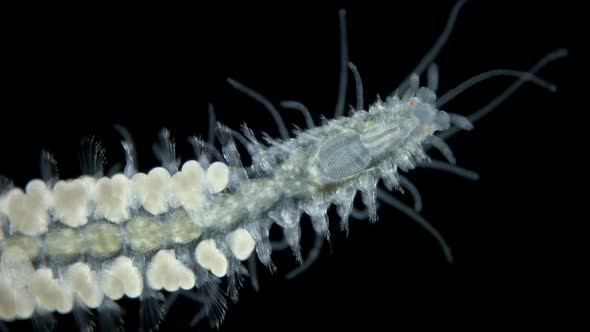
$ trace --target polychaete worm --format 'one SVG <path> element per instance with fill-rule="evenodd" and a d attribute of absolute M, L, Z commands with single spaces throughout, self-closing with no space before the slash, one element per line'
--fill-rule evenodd
<path fill-rule="evenodd" d="M 0 200 L 1 221 L 0 318 L 4 321 L 31 320 L 37 328 L 49 330 L 55 326 L 54 313 L 71 314 L 80 330 L 102 329 L 111 330 L 122 322 L 123 311 L 117 301 L 127 298 L 139 299 L 138 327 L 143 330 L 156 330 L 179 298 L 191 301 L 196 313 L 187 325 L 195 326 L 205 320 L 213 329 L 221 326 L 230 302 L 237 302 L 241 287 L 259 288 L 259 263 L 272 272 L 277 268 L 271 257 L 274 253 L 290 249 L 298 266 L 284 275 L 290 280 L 309 269 L 319 256 L 335 227 L 348 233 L 351 219 L 377 222 L 379 206 L 391 206 L 423 228 L 440 248 L 445 260 L 453 264 L 453 253 L 443 234 L 421 215 L 424 204 L 420 192 L 408 174 L 419 167 L 452 173 L 471 180 L 479 179 L 477 173 L 457 165 L 455 156 L 447 141 L 459 132 L 473 129 L 473 124 L 494 110 L 526 83 L 555 92 L 556 86 L 540 77 L 539 72 L 547 65 L 567 55 L 565 48 L 550 52 L 524 70 L 493 69 L 472 77 L 443 93 L 439 93 L 439 70 L 435 60 L 449 40 L 465 1 L 459 0 L 452 7 L 443 31 L 428 52 L 392 92 L 370 104 L 365 103 L 362 70 L 353 63 L 348 51 L 348 35 L 345 9 L 338 12 L 340 32 L 339 82 L 334 110 L 321 112 L 334 115 L 318 120 L 302 102 L 288 99 L 271 100 L 251 85 L 232 77 L 226 80 L 240 95 L 232 97 L 263 108 L 276 126 L 267 131 L 279 133 L 277 137 L 256 131 L 244 124 L 238 129 L 219 123 L 212 102 L 207 106 L 208 124 L 205 138 L 194 136 L 177 144 L 193 148 L 194 156 L 182 159 L 170 131 L 162 129 L 152 149 L 161 166 L 142 172 L 138 164 L 138 152 L 144 149 L 131 134 L 136 128 L 114 125 L 122 144 L 124 164 L 107 168 L 105 148 L 94 136 L 83 139 L 80 160 L 83 175 L 73 178 L 60 178 L 55 155 L 47 151 L 41 153 L 41 176 L 19 187 L 3 176 Z M 510 77 L 513 82 L 485 105 L 466 115 L 447 111 L 447 103 L 478 84 L 498 77 Z M 310 224 L 315 236 L 309 250 L 302 252 L 302 221 Z M 299 117 L 300 127 L 290 130 L 283 118 L 286 113 L 289 120 Z M 354 98 L 346 97 L 349 89 L 354 91 Z M 347 108 L 349 99 L 354 106 Z"/>

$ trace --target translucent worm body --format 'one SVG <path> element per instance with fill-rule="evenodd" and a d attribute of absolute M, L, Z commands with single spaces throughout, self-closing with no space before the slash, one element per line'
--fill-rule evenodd
<path fill-rule="evenodd" d="M 246 272 L 245 261 L 254 256 L 272 270 L 270 228 L 275 222 L 283 229 L 286 246 L 292 249 L 297 260 L 303 261 L 300 246 L 302 214 L 308 215 L 320 240 L 329 236 L 328 208 L 335 204 L 342 228 L 348 228 L 348 218 L 354 213 L 354 197 L 359 191 L 370 221 L 376 221 L 378 200 L 395 205 L 377 185 L 381 180 L 388 189 L 406 189 L 419 202 L 419 194 L 411 183 L 399 179 L 398 171 L 408 172 L 422 163 L 428 163 L 427 150 L 434 146 L 453 164 L 454 158 L 442 140 L 436 140 L 436 134 L 461 127 L 469 130 L 470 120 L 441 110 L 436 105 L 434 74 L 429 71 L 429 87 L 420 87 L 417 75 L 411 76 L 398 93 L 345 116 L 327 120 L 290 138 L 259 140 L 250 130 L 244 130 L 241 137 L 252 162 L 251 167 L 240 157 L 236 143 L 241 139 L 227 127 L 217 124 L 215 130 L 223 158 L 216 158 L 211 142 L 193 141 L 199 153 L 196 160 L 177 162 L 174 144 L 165 130 L 154 152 L 163 165 L 144 173 L 137 171 L 131 141 L 124 136 L 127 165 L 118 172 L 103 177 L 99 149 L 89 151 L 91 174 L 70 180 L 58 180 L 50 170 L 43 179 L 30 181 L 23 189 L 7 188 L 1 199 L 4 222 L 2 249 L 2 269 L 0 314 L 4 320 L 25 319 L 54 312 L 65 313 L 95 309 L 104 316 L 117 315 L 113 301 L 123 297 L 140 298 L 145 307 L 161 307 L 161 293 L 197 289 L 196 300 L 203 304 L 202 312 L 217 326 L 221 323 L 226 304 L 218 289 L 220 280 L 230 298 L 237 298 L 238 285 Z M 448 260 L 453 260 L 441 236 L 424 220 L 417 220 L 438 239 Z M 532 74 L 516 73 L 517 77 L 543 86 L 543 81 Z M 243 88 L 237 81 L 231 81 L 238 89 Z M 461 174 L 461 169 L 444 164 Z M 285 132 L 279 124 L 279 133 L 284 136 Z M 45 169 L 51 169 L 51 163 L 45 163 Z"/>

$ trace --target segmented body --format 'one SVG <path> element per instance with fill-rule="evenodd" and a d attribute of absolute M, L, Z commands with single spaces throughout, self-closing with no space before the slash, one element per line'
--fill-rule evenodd
<path fill-rule="evenodd" d="M 224 153 L 230 168 L 226 175 L 222 164 L 212 166 L 209 162 L 189 163 L 177 173 L 160 167 L 144 175 L 123 174 L 108 178 L 81 178 L 72 182 L 59 182 L 45 187 L 38 181 L 32 183 L 25 194 L 14 189 L 3 196 L 3 211 L 10 229 L 3 243 L 3 270 L 16 272 L 4 279 L 3 290 L 27 302 L 17 305 L 23 311 L 6 314 L 4 318 L 30 318 L 33 310 L 67 313 L 75 307 L 74 299 L 82 299 L 86 307 L 95 308 L 101 305 L 101 296 L 115 300 L 124 295 L 129 297 L 150 296 L 149 289 L 171 291 L 201 287 L 216 277 L 235 277 L 242 272 L 239 261 L 247 259 L 254 250 L 263 263 L 271 265 L 268 231 L 273 222 L 283 227 L 288 242 L 297 254 L 300 234 L 299 220 L 303 212 L 311 216 L 316 232 L 327 234 L 326 208 L 335 203 L 343 220 L 348 218 L 355 193 L 361 191 L 374 219 L 376 182 L 382 178 L 392 187 L 397 185 L 397 168 L 408 170 L 425 157 L 423 147 L 427 138 L 438 130 L 447 129 L 449 124 L 443 112 L 438 120 L 424 119 L 424 110 L 437 115 L 432 94 L 423 89 L 421 94 L 395 97 L 349 117 L 332 120 L 286 141 L 274 141 L 267 145 L 252 142 L 254 176 L 249 177 L 237 162 L 234 143 L 225 137 Z M 127 285 L 109 285 L 120 274 L 131 280 Z M 196 185 L 182 188 L 182 180 L 174 182 L 174 177 L 191 179 Z M 18 227 L 13 226 L 19 215 L 35 219 L 21 222 Z M 113 192 L 124 196 L 110 203 Z M 61 194 L 65 203 L 60 207 L 56 200 Z M 85 289 L 90 284 L 99 284 L 99 289 Z M 161 278 L 162 272 L 171 270 L 176 272 Z M 79 200 L 74 209 L 70 204 L 74 198 Z M 191 194 L 183 201 L 182 192 Z M 213 175 L 215 166 L 220 174 Z"/>
<path fill-rule="evenodd" d="M 31 180 L 24 190 L 13 188 L 2 196 L 2 207 L 11 235 L 2 242 L 2 266 L 7 277 L 3 279 L 3 292 L 28 300 L 12 314 L 7 303 L 3 314 L 6 319 L 31 317 L 35 301 L 40 309 L 67 313 L 72 310 L 74 295 L 78 295 L 88 307 L 97 308 L 102 291 L 114 301 L 122 296 L 137 297 L 142 294 L 143 284 L 156 290 L 176 291 L 179 287 L 190 289 L 195 286 L 195 273 L 186 267 L 193 265 L 218 277 L 227 276 L 228 268 L 249 257 L 256 245 L 259 258 L 266 265 L 270 264 L 269 227 L 275 222 L 284 227 L 287 241 L 298 252 L 300 232 L 299 219 L 304 210 L 311 216 L 317 232 L 327 233 L 327 207 L 337 203 L 343 220 L 348 218 L 356 191 L 361 191 L 374 219 L 377 180 L 384 176 L 390 185 L 397 185 L 397 167 L 408 170 L 414 167 L 414 159 L 424 159 L 422 143 L 435 132 L 449 127 L 449 115 L 434 108 L 434 93 L 424 88 L 416 96 L 410 92 L 403 101 L 396 97 L 375 104 L 366 111 L 359 110 L 353 116 L 327 122 L 322 126 L 302 133 L 290 140 L 273 142 L 271 148 L 264 147 L 252 137 L 255 177 L 250 180 L 239 163 L 236 148 L 225 128 L 219 128 L 225 142 L 223 150 L 231 168 L 220 162 L 211 163 L 206 170 L 196 161 L 187 161 L 177 173 L 158 166 L 146 174 L 138 173 L 129 178 L 122 174 L 98 179 L 86 176 L 75 180 L 59 181 L 49 188 L 42 180 Z M 168 268 L 179 269 L 163 280 L 149 269 L 166 270 Z M 9 285 L 19 280 L 24 282 L 14 289 Z M 92 270 L 82 259 L 97 267 Z M 178 253 L 166 249 L 175 245 Z M 53 287 L 52 293 L 47 295 L 45 289 Z M 120 278 L 128 278 L 121 284 L 117 284 Z"/>

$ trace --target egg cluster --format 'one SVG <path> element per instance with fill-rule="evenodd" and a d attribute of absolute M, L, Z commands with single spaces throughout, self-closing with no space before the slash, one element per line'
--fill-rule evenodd
<path fill-rule="evenodd" d="M 146 287 L 157 290 L 175 291 L 179 289 L 192 289 L 197 283 L 196 268 L 203 269 L 220 278 L 227 274 L 229 256 L 239 260 L 246 260 L 254 250 L 256 242 L 250 233 L 243 228 L 234 229 L 227 237 L 226 243 L 220 244 L 211 238 L 203 239 L 203 228 L 194 217 L 217 195 L 222 195 L 229 183 L 230 169 L 224 162 L 214 162 L 205 169 L 196 161 L 186 161 L 178 172 L 171 174 L 165 168 L 157 167 L 146 173 L 138 173 L 131 177 L 120 174 L 98 179 L 86 176 L 71 180 L 61 180 L 51 186 L 38 179 L 30 181 L 23 189 L 13 188 L 0 197 L 0 211 L 4 227 L 0 227 L 0 318 L 6 320 L 30 318 L 37 309 L 46 312 L 70 313 L 76 303 L 82 303 L 89 308 L 98 308 L 106 297 L 116 301 L 125 296 L 132 298 L 139 297 Z M 191 255 L 178 255 L 174 248 L 193 242 L 197 244 Z M 68 262 L 64 264 L 46 263 L 53 261 Z M 145 262 L 138 260 L 139 256 L 147 258 Z"/>

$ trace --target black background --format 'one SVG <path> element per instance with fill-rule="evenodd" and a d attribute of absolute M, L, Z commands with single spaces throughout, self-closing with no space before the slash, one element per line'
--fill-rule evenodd
<path fill-rule="evenodd" d="M 437 59 L 441 75 L 441 93 L 474 75 L 495 68 L 526 69 L 551 50 L 566 46 L 572 55 L 541 70 L 540 76 L 559 85 L 555 94 L 528 84 L 468 133 L 462 133 L 449 140 L 460 165 L 480 172 L 481 180 L 475 183 L 449 174 L 423 169 L 408 175 L 420 189 L 424 199 L 423 215 L 439 229 L 454 251 L 456 263 L 447 265 L 437 244 L 420 227 L 392 208 L 381 206 L 378 223 L 352 222 L 349 237 L 332 226 L 332 248 L 325 246 L 319 261 L 296 280 L 284 281 L 282 275 L 296 265 L 289 252 L 275 254 L 278 270 L 275 276 L 260 268 L 261 290 L 257 294 L 247 285 L 238 304 L 230 306 L 223 330 L 360 330 L 364 331 L 454 329 L 477 331 L 514 329 L 587 330 L 590 289 L 590 229 L 586 214 L 587 199 L 585 150 L 587 123 L 586 64 L 581 46 L 587 42 L 587 22 L 573 2 L 511 1 L 471 1 L 464 9 L 448 44 Z M 107 149 L 108 167 L 124 160 L 112 123 L 126 125 L 137 143 L 141 169 L 145 171 L 157 164 L 150 151 L 159 129 L 165 125 L 177 139 L 179 155 L 185 160 L 193 157 L 184 137 L 195 134 L 207 137 L 207 102 L 215 104 L 218 120 L 236 129 L 243 121 L 255 130 L 279 135 L 270 117 L 259 105 L 226 85 L 225 77 L 233 77 L 260 92 L 274 102 L 291 98 L 307 104 L 318 122 L 321 114 L 332 117 L 336 98 L 339 65 L 338 8 L 347 8 L 350 57 L 363 75 L 367 103 L 389 94 L 427 51 L 442 30 L 454 1 L 366 1 L 301 3 L 297 1 L 238 4 L 220 1 L 193 6 L 110 6 L 12 9 L 3 11 L 0 77 L 6 78 L 0 91 L 2 117 L 0 171 L 21 186 L 38 174 L 38 155 L 43 147 L 55 154 L 63 177 L 77 177 L 79 141 L 89 133 L 100 137 Z M 444 107 L 449 111 L 468 115 L 499 94 L 512 80 L 501 77 L 477 86 Z M 161 330 L 184 330 L 197 306 L 184 298 L 173 307 Z M 127 329 L 136 330 L 138 302 L 125 300 Z M 304 255 L 313 238 L 307 219 L 303 220 Z M 304 126 L 300 113 L 284 110 L 285 121 Z M 61 318 L 59 329 L 75 328 L 70 318 Z M 30 326 L 23 322 L 11 325 L 25 330 Z M 355 104 L 351 83 L 348 104 Z M 333 210 L 330 215 L 333 222 L 338 219 Z"/>

